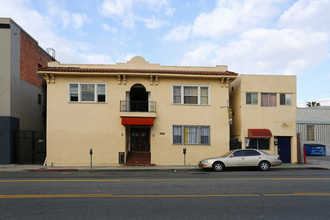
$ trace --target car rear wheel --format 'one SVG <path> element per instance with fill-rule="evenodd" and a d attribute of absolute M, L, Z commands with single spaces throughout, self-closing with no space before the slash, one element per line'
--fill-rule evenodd
<path fill-rule="evenodd" d="M 259 169 L 262 171 L 266 171 L 270 169 L 270 165 L 269 162 L 265 161 L 261 161 L 259 164 Z"/>
<path fill-rule="evenodd" d="M 213 169 L 213 170 L 218 172 L 223 171 L 225 167 L 223 163 L 221 162 L 215 162 L 212 167 Z"/>

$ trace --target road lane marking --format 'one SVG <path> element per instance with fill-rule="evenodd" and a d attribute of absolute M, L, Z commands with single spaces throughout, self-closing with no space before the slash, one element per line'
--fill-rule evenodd
<path fill-rule="evenodd" d="M 330 193 L 289 193 L 287 194 L 262 194 L 265 196 L 330 196 Z"/>
<path fill-rule="evenodd" d="M 65 179 L 61 180 L 55 179 L 51 180 L 47 179 L 25 180 L 19 179 L 21 180 L 0 180 L 0 183 L 13 182 L 121 182 L 142 182 L 163 181 L 257 181 L 262 180 L 283 181 L 302 181 L 300 180 L 309 181 L 314 181 L 325 180 L 329 182 L 330 178 L 217 178 L 211 179 L 86 179 L 88 180 L 80 179 Z"/>
<path fill-rule="evenodd" d="M 94 179 L 90 180 L 86 179 L 88 180 L 79 179 L 75 180 L 76 179 L 59 180 L 46 180 L 43 179 L 39 180 L 0 180 L 0 183 L 13 182 L 119 182 L 122 180 L 102 180 Z"/>
<path fill-rule="evenodd" d="M 190 198 L 213 197 L 260 197 L 265 196 L 270 197 L 291 196 L 291 197 L 304 196 L 330 196 L 330 193 L 314 193 L 310 192 L 312 193 L 299 193 L 277 194 L 231 194 L 209 195 L 124 195 L 102 194 L 51 194 L 29 195 L 0 195 L 0 199 L 26 199 L 33 198 L 31 199 L 42 198 Z"/>

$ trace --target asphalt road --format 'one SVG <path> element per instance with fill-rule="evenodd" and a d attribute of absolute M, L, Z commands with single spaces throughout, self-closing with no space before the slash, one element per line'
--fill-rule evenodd
<path fill-rule="evenodd" d="M 267 172 L 251 170 L 232 170 L 219 173 L 204 171 L 167 171 L 97 172 L 13 173 L 0 173 L 0 219 L 221 219 L 329 219 L 330 213 L 330 170 L 274 170 Z"/>

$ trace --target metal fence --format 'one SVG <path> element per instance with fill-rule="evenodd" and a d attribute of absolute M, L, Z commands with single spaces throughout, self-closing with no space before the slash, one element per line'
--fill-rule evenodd
<path fill-rule="evenodd" d="M 156 112 L 156 102 L 154 101 L 131 101 L 121 100 L 120 103 L 120 111 L 123 112 Z"/>
<path fill-rule="evenodd" d="M 46 145 L 45 132 L 43 131 L 19 130 L 21 131 L 15 131 L 14 134 L 14 163 L 21 164 L 43 164 L 46 156 Z"/>

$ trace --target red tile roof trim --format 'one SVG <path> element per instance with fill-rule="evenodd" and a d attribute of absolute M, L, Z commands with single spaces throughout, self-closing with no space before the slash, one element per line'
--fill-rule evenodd
<path fill-rule="evenodd" d="M 228 71 L 223 72 L 215 71 L 193 71 L 173 70 L 151 70 L 131 69 L 101 69 L 81 68 L 77 68 L 71 67 L 73 68 L 63 67 L 48 67 L 46 68 L 39 68 L 38 71 L 62 72 L 84 72 L 105 73 L 116 73 L 114 72 L 123 73 L 149 73 L 170 74 L 182 74 L 203 75 L 223 75 L 236 76 L 239 74 L 234 72 Z"/>

